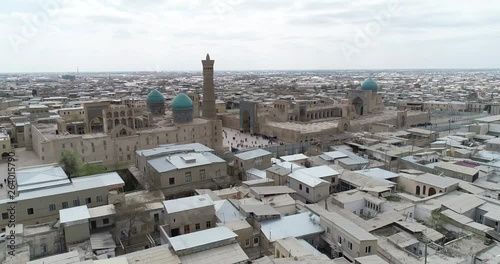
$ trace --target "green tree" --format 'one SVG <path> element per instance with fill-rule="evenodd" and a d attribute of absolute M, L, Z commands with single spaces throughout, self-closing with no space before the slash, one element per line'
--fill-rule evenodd
<path fill-rule="evenodd" d="M 86 164 L 81 167 L 76 176 L 85 176 L 97 174 L 104 173 L 107 171 L 106 167 L 102 165 L 92 164 Z"/>
<path fill-rule="evenodd" d="M 70 177 L 77 176 L 79 171 L 80 171 L 82 166 L 80 160 L 81 162 L 81 160 L 80 156 L 75 152 L 66 150 L 61 153 L 60 161 L 59 159 L 59 164 L 63 169 Z"/>
<path fill-rule="evenodd" d="M 81 164 L 81 157 L 78 153 L 71 151 L 62 151 L 59 164 L 67 174 L 71 177 L 85 176 L 97 174 L 106 172 L 107 170 L 105 166 L 96 164 Z"/>

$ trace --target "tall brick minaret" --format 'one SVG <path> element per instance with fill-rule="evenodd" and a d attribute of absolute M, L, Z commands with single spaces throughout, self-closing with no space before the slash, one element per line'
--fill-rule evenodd
<path fill-rule="evenodd" d="M 214 60 L 210 60 L 209 54 L 207 54 L 205 60 L 202 60 L 203 70 L 203 98 L 202 117 L 208 119 L 215 119 L 216 117 L 215 95 L 214 86 L 214 76 L 213 78 L 214 71 L 213 67 L 214 63 Z"/>

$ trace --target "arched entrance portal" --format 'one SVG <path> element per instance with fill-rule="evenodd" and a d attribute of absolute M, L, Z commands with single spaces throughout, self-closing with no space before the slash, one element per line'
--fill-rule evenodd
<path fill-rule="evenodd" d="M 105 131 L 103 129 L 103 118 L 99 116 L 97 117 L 95 117 L 90 123 L 90 127 L 91 133 L 101 132 Z"/>
<path fill-rule="evenodd" d="M 436 194 L 436 192 L 435 188 L 431 187 L 430 187 L 428 191 L 428 195 L 431 196 L 435 194 Z"/>
<path fill-rule="evenodd" d="M 416 186 L 416 195 L 420 195 L 420 186 Z"/>
<path fill-rule="evenodd" d="M 360 97 L 356 97 L 352 102 L 352 103 L 355 108 L 357 114 L 359 115 L 363 115 L 364 111 L 364 105 L 363 101 Z"/>
<path fill-rule="evenodd" d="M 250 128 L 251 120 L 250 114 L 248 110 L 244 110 L 243 112 L 242 119 L 242 132 L 250 132 Z"/>

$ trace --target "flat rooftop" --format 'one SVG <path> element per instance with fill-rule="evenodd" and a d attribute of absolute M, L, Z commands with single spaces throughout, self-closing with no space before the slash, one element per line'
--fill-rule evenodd
<path fill-rule="evenodd" d="M 320 222 L 319 216 L 312 213 L 307 212 L 299 214 L 287 216 L 276 219 L 261 221 L 261 231 L 267 239 L 271 242 L 288 237 L 302 238 L 305 237 L 322 233 L 324 231 L 319 224 Z"/>
<path fill-rule="evenodd" d="M 200 231 L 169 238 L 169 243 L 175 252 L 179 253 L 179 251 L 193 249 L 210 245 L 218 242 L 222 242 L 226 240 L 230 240 L 234 239 L 238 236 L 228 228 L 224 226 L 220 226 Z"/>
<path fill-rule="evenodd" d="M 88 190 L 92 189 L 105 188 L 112 189 L 119 188 L 123 187 L 125 184 L 121 177 L 115 172 L 110 172 L 106 173 L 98 174 L 95 175 L 72 178 L 72 182 L 68 182 L 64 184 L 53 186 L 47 186 L 40 188 L 30 190 L 20 191 L 18 196 L 12 200 L 8 199 L 0 200 L 0 204 L 9 202 L 13 201 L 17 201 L 33 199 L 55 195 L 75 192 Z"/>
<path fill-rule="evenodd" d="M 164 201 L 163 202 L 166 212 L 170 214 L 188 210 L 196 209 L 198 208 L 214 206 L 214 202 L 212 200 L 209 195 L 205 194 L 204 195 L 200 195 L 182 198 Z"/>
<path fill-rule="evenodd" d="M 160 157 L 149 160 L 148 164 L 152 167 L 159 173 L 161 173 L 189 168 L 202 166 L 209 165 L 215 163 L 225 163 L 225 161 L 216 155 L 210 152 L 205 152 L 203 153 L 196 153 L 178 154 Z"/>

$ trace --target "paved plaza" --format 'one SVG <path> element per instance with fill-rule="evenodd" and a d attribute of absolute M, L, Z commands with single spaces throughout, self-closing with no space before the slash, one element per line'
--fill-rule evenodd
<path fill-rule="evenodd" d="M 269 142 L 269 139 L 265 139 L 260 136 L 253 136 L 248 133 L 241 133 L 240 131 L 229 128 L 223 128 L 223 139 L 224 147 L 232 147 L 238 149 L 252 148 L 261 147 L 266 147 L 274 145 L 278 145 L 281 143 L 278 141 Z"/>

